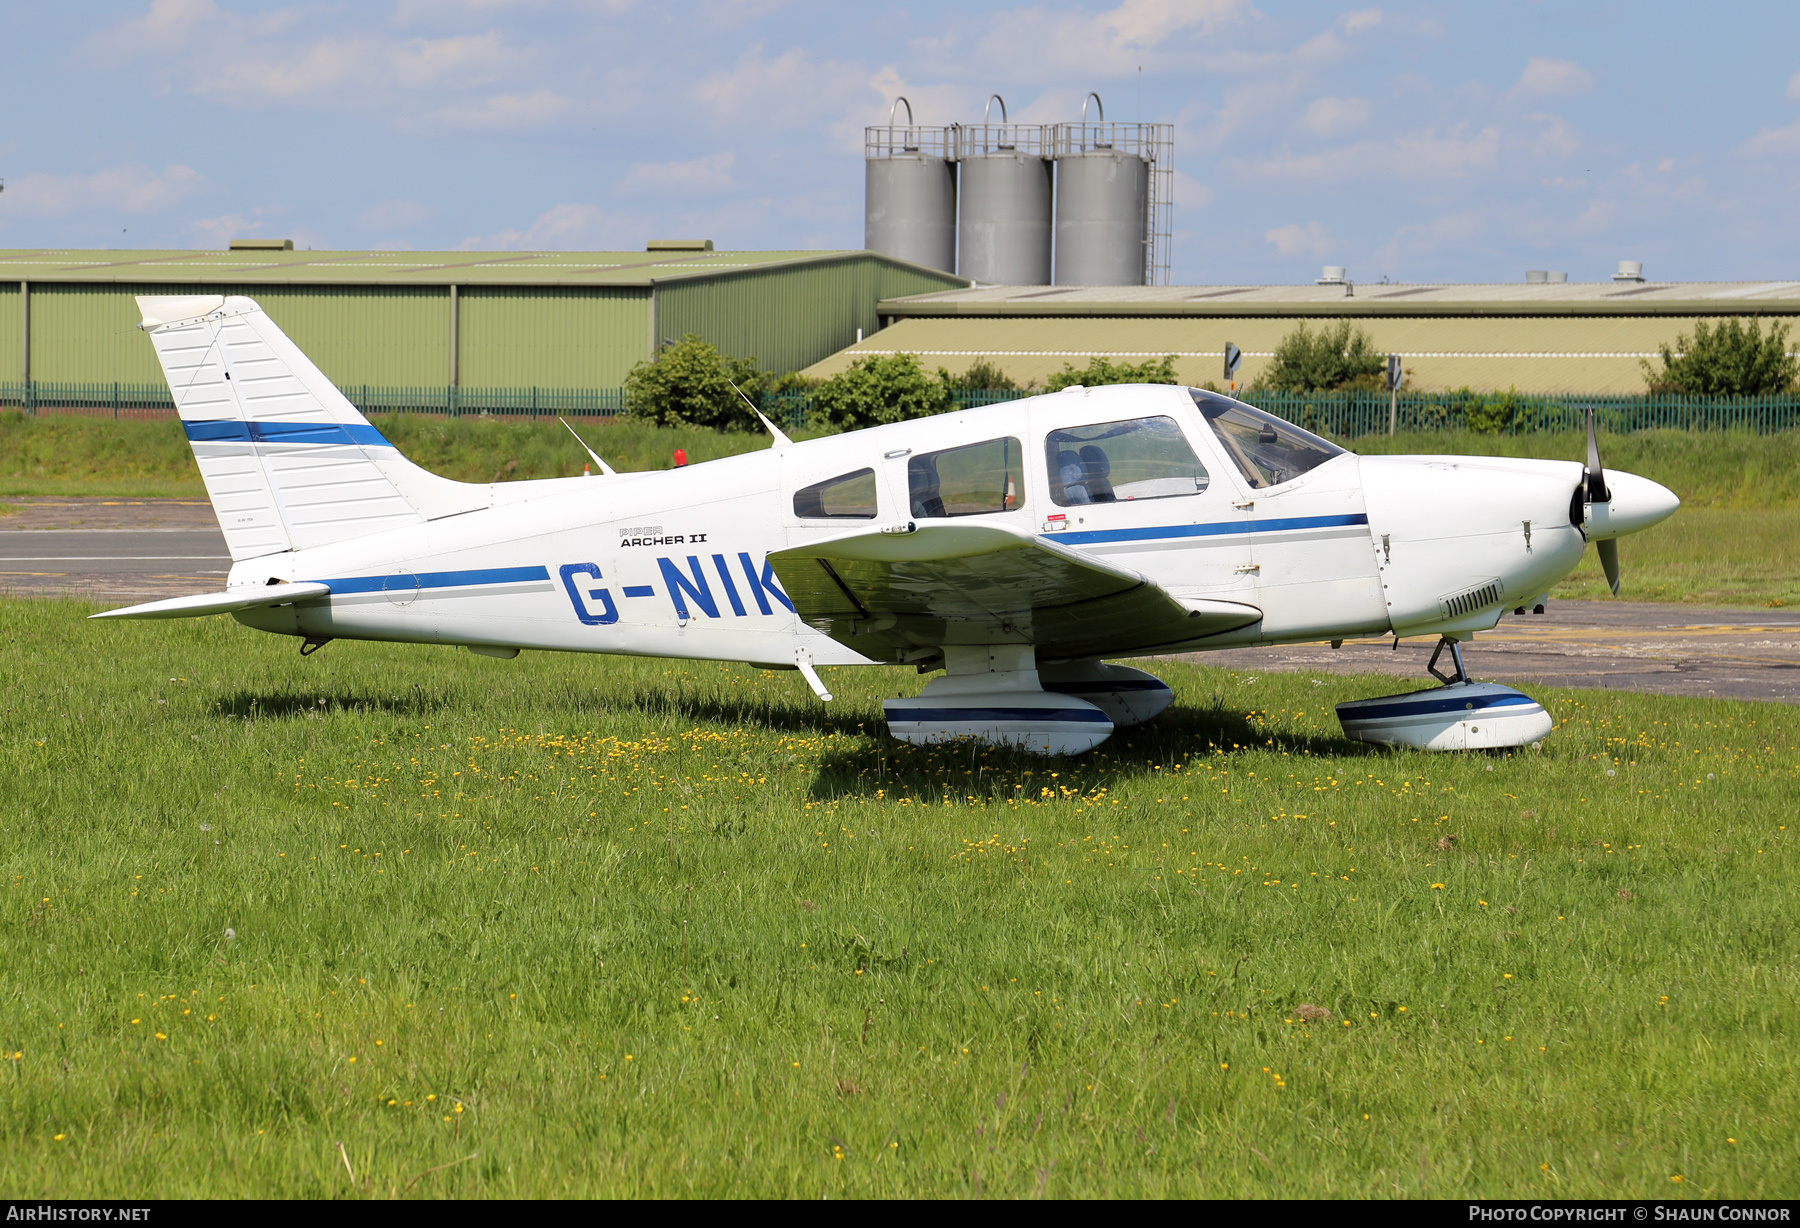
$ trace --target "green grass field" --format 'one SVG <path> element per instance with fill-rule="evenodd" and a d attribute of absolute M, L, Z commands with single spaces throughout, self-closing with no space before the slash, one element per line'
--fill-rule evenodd
<path fill-rule="evenodd" d="M 838 702 L 820 707 L 796 677 L 742 667 L 531 654 L 503 663 L 455 650 L 336 642 L 311 659 L 227 620 L 101 626 L 72 602 L 0 602 L 4 895 L 0 1185 L 9 1197 L 706 1195 L 1792 1197 L 1800 1187 L 1795 814 L 1798 714 L 1792 707 L 1550 690 L 1540 695 L 1560 723 L 1538 755 L 1383 752 L 1341 740 L 1330 704 L 1394 688 L 1393 680 L 1251 675 L 1162 663 L 1181 699 L 1163 718 L 1074 761 L 899 746 L 880 733 L 878 698 L 921 685 L 898 670 L 828 671 Z"/>

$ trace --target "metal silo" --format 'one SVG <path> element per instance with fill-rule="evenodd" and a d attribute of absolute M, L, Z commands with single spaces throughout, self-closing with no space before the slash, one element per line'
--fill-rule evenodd
<path fill-rule="evenodd" d="M 960 128 L 957 153 L 961 178 L 960 257 L 958 273 L 980 283 L 1014 285 L 1045 285 L 1050 281 L 1052 242 L 1052 168 L 1048 158 L 1048 129 L 1037 125 L 1013 125 L 1007 122 L 1004 100 L 991 96 L 981 125 Z M 1002 123 L 988 123 L 993 102 L 1001 103 Z"/>
<path fill-rule="evenodd" d="M 956 239 L 956 196 L 951 129 L 914 126 L 910 101 L 900 97 L 891 109 L 889 126 L 865 128 L 865 245 L 868 249 L 945 272 L 955 271 Z M 901 127 L 893 122 L 902 103 L 908 108 L 908 125 Z"/>
<path fill-rule="evenodd" d="M 1088 94 L 1080 122 L 1056 127 L 1056 285 L 1139 285 L 1166 282 L 1171 138 L 1170 125 L 1106 123 L 1098 94 Z M 1097 121 L 1088 122 L 1088 101 L 1096 105 Z"/>

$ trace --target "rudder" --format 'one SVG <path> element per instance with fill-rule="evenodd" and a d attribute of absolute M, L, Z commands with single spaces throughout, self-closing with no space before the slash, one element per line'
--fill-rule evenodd
<path fill-rule="evenodd" d="M 214 296 L 138 297 L 143 329 L 150 335 L 234 562 L 318 546 L 490 506 L 490 487 L 451 481 L 422 469 L 402 456 L 249 297 Z"/>

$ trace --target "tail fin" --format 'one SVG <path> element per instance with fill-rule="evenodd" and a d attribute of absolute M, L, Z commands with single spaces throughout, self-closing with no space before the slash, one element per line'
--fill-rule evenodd
<path fill-rule="evenodd" d="M 150 335 L 234 561 L 325 544 L 490 506 L 490 487 L 456 482 L 427 472 L 403 458 L 250 298 L 216 296 L 138 297 L 143 329 Z"/>

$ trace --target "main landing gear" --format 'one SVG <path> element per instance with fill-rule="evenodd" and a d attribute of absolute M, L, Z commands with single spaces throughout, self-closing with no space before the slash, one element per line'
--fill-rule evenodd
<path fill-rule="evenodd" d="M 1444 635 L 1434 651 L 1426 670 L 1444 684 L 1436 689 L 1342 703 L 1336 707 L 1345 735 L 1354 740 L 1432 750 L 1459 750 L 1501 748 L 1526 745 L 1547 735 L 1554 728 L 1550 715 L 1534 700 L 1517 690 L 1497 684 L 1472 682 L 1466 671 L 1457 640 Z M 1439 662 L 1448 648 L 1454 673 L 1440 671 Z"/>

